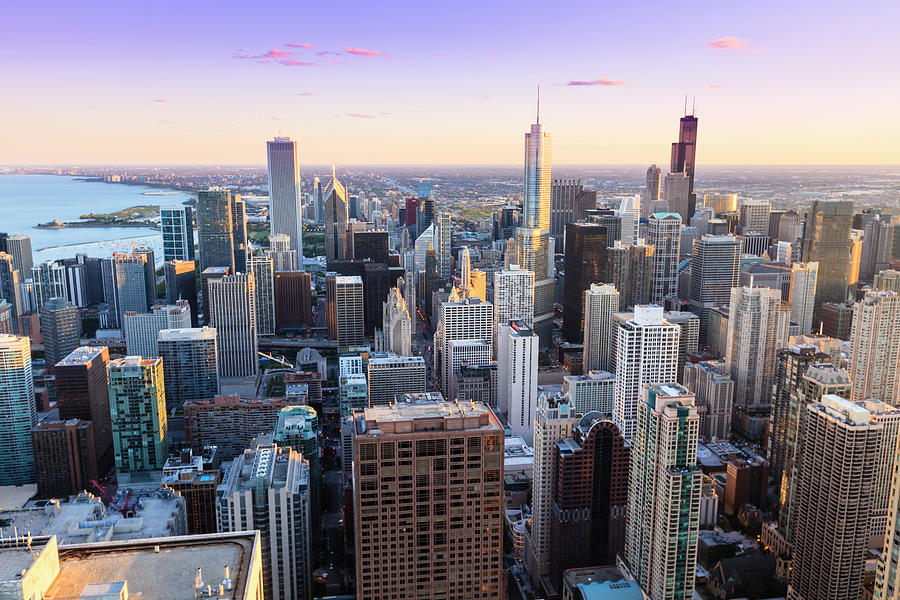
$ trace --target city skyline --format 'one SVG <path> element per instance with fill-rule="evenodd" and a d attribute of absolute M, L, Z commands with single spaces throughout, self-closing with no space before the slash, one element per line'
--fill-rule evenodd
<path fill-rule="evenodd" d="M 6 22 L 25 25 L 5 32 L 0 47 L 9 93 L 3 98 L 0 122 L 10 142 L 0 154 L 0 163 L 262 164 L 265 141 L 280 133 L 299 139 L 301 164 L 515 164 L 521 159 L 520 126 L 533 111 L 535 85 L 542 84 L 542 120 L 555 138 L 557 164 L 667 164 L 676 121 L 695 101 L 700 119 L 699 164 L 891 164 L 900 162 L 900 152 L 894 143 L 900 122 L 893 105 L 899 86 L 880 72 L 881 58 L 900 53 L 900 43 L 889 33 L 899 8 L 879 1 L 848 12 L 836 6 L 706 6 L 688 13 L 673 6 L 563 6 L 546 16 L 564 19 L 565 27 L 550 27 L 532 16 L 541 5 L 454 7 L 350 4 L 338 28 L 325 6 L 276 6 L 258 13 L 237 5 L 173 15 L 168 4 L 114 14 L 91 7 L 13 7 Z M 483 36 L 483 23 L 501 24 Z M 60 142 L 49 147 L 41 142 L 50 135 Z M 273 10 L 282 15 L 274 25 L 269 18 Z"/>

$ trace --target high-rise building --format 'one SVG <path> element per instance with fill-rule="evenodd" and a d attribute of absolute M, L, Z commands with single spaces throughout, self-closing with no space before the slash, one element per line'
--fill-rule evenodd
<path fill-rule="evenodd" d="M 15 322 L 21 314 L 25 313 L 23 301 L 21 283 L 21 273 L 14 266 L 14 258 L 9 254 L 4 252 L 0 252 L 0 298 L 5 299 L 11 306 L 11 319 Z"/>
<path fill-rule="evenodd" d="M 680 330 L 678 354 L 678 362 L 676 370 L 676 379 L 679 383 L 683 383 L 684 368 L 688 355 L 694 354 L 699 351 L 699 343 L 700 321 L 698 317 L 694 313 L 687 311 L 666 311 L 663 318 L 668 322 L 679 326 Z"/>
<path fill-rule="evenodd" d="M 450 213 L 444 212 L 440 212 L 435 215 L 434 227 L 434 246 L 436 261 L 436 274 L 439 280 L 449 280 L 451 273 L 451 241 L 452 221 Z"/>
<path fill-rule="evenodd" d="M 248 272 L 248 268 L 247 261 L 248 257 L 247 238 L 246 217 L 245 206 L 240 194 L 233 194 L 231 200 L 232 222 L 232 238 L 234 254 L 234 272 L 244 273 Z"/>
<path fill-rule="evenodd" d="M 395 402 L 398 396 L 407 393 L 424 393 L 426 389 L 426 368 L 424 360 L 421 356 L 386 356 L 369 358 L 367 367 L 368 385 L 368 396 L 369 406 L 387 405 Z"/>
<path fill-rule="evenodd" d="M 628 310 L 639 304 L 648 304 L 651 300 L 651 275 L 653 264 L 654 246 L 645 245 L 642 240 L 636 245 L 625 245 L 618 241 L 606 249 L 607 264 L 606 269 L 606 280 L 614 286 L 620 295 L 620 308 Z"/>
<path fill-rule="evenodd" d="M 796 507 L 796 533 L 793 543 L 793 558 L 787 597 L 792 600 L 854 600 L 860 597 L 868 544 L 872 504 L 884 425 L 876 420 L 867 408 L 834 395 L 827 395 L 807 406 L 802 422 L 798 494 Z"/>
<path fill-rule="evenodd" d="M 806 226 L 803 239 L 802 262 L 818 262 L 818 268 L 813 328 L 821 321 L 822 304 L 829 302 L 839 304 L 846 301 L 849 276 L 850 244 L 850 232 L 853 213 L 853 201 L 831 201 L 815 200 L 809 208 L 806 215 Z"/>
<path fill-rule="evenodd" d="M 680 247 L 680 231 L 683 219 L 676 213 L 655 213 L 650 216 L 648 224 L 648 244 L 654 247 L 650 279 L 652 287 L 651 292 L 651 302 L 661 304 L 665 295 L 677 292 L 678 266 Z"/>
<path fill-rule="evenodd" d="M 266 256 L 257 254 L 249 257 L 249 268 L 254 276 L 254 293 L 257 334 L 261 336 L 274 336 L 276 327 L 276 318 L 274 292 L 274 275 L 272 259 Z"/>
<path fill-rule="evenodd" d="M 869 532 L 869 548 L 883 548 L 889 520 L 892 480 L 897 463 L 896 459 L 898 436 L 900 432 L 900 409 L 877 400 L 867 400 L 855 403 L 863 407 L 871 413 L 874 420 L 884 426 L 878 455 L 875 459 L 876 466 L 875 483 L 875 488 L 872 499 L 872 508 Z"/>
<path fill-rule="evenodd" d="M 512 435 L 520 435 L 530 442 L 532 441 L 534 416 L 538 393 L 538 339 L 535 333 L 521 321 L 512 321 L 507 324 L 499 324 L 497 333 L 498 395 L 498 404 L 500 411 L 508 413 L 508 421 Z"/>
<path fill-rule="evenodd" d="M 12 305 L 5 299 L 0 298 L 0 334 L 9 334 L 13 333 L 14 313 Z"/>
<path fill-rule="evenodd" d="M 779 339 L 779 323 L 781 304 L 781 293 L 770 288 L 756 287 L 734 287 L 731 292 L 725 360 L 728 364 L 735 383 L 735 406 L 749 407 L 768 402 L 771 391 L 776 349 Z"/>
<path fill-rule="evenodd" d="M 612 320 L 612 315 L 619 312 L 620 304 L 620 295 L 616 288 L 609 284 L 592 283 L 589 289 L 584 292 L 584 321 L 583 340 L 584 344 L 583 363 L 584 373 L 597 370 L 610 371 L 614 368 L 612 353 L 613 337 L 616 333 Z"/>
<path fill-rule="evenodd" d="M 299 404 L 296 398 L 242 398 L 238 396 L 219 396 L 200 400 L 187 400 L 183 406 L 186 443 L 196 452 L 201 452 L 205 446 L 216 446 L 222 460 L 231 460 L 243 452 L 261 432 L 272 432 L 277 424 L 279 413 L 283 408 Z"/>
<path fill-rule="evenodd" d="M 690 223 L 690 217 L 685 215 L 691 210 L 691 194 L 690 190 L 691 182 L 690 178 L 684 173 L 670 172 L 664 177 L 664 195 L 666 207 L 665 211 L 669 213 L 677 214 L 682 217 L 682 223 Z"/>
<path fill-rule="evenodd" d="M 458 598 L 493 600 L 504 596 L 503 541 L 503 428 L 488 406 L 481 404 L 439 402 L 398 403 L 392 406 L 373 407 L 357 412 L 352 428 L 352 456 L 356 569 L 356 597 L 362 600 L 379 600 L 390 597 L 431 599 Z M 384 510 L 380 489 L 408 486 L 411 493 L 398 496 L 396 514 Z M 400 465 L 409 460 L 418 467 L 416 473 L 394 475 L 384 466 L 389 462 Z M 456 488 L 477 477 L 481 483 L 463 496 Z M 452 510 L 449 526 L 447 521 L 448 502 L 464 502 Z"/>
<path fill-rule="evenodd" d="M 253 274 L 238 274 L 208 280 L 209 298 L 209 324 L 216 329 L 219 367 L 219 372 L 222 377 L 240 377 L 255 376 L 258 371 L 258 345 L 255 312 L 255 280 Z"/>
<path fill-rule="evenodd" d="M 166 400 L 167 406 L 181 408 L 186 401 L 213 398 L 220 395 L 216 329 L 207 327 L 201 328 L 170 328 L 160 330 L 158 334 L 158 352 L 163 361 L 163 366 Z"/>
<path fill-rule="evenodd" d="M 699 420 L 693 394 L 676 383 L 643 384 L 635 438 L 631 446 L 631 464 L 629 476 L 624 559 L 646 596 L 654 600 L 693 598 L 696 569 L 702 474 L 696 463 Z"/>
<path fill-rule="evenodd" d="M 26 337 L 18 337 L 6 334 L 0 336 L 0 414 L 4 415 L 3 420 L 4 424 L 0 433 L 0 485 L 20 485 L 35 482 L 35 462 L 32 445 L 31 430 L 37 423 L 37 413 L 32 372 L 30 339 Z"/>
<path fill-rule="evenodd" d="M 459 285 L 460 290 L 466 295 L 468 294 L 471 276 L 471 258 L 468 246 L 464 246 L 459 253 L 460 274 Z"/>
<path fill-rule="evenodd" d="M 165 274 L 166 304 L 171 305 L 177 304 L 178 300 L 186 300 L 190 308 L 192 326 L 199 324 L 196 263 L 192 261 L 177 261 L 167 261 L 164 268 Z"/>
<path fill-rule="evenodd" d="M 153 283 L 153 297 L 149 297 L 147 283 L 149 255 L 141 253 L 134 252 L 130 254 L 115 253 L 112 260 L 114 295 L 117 323 L 122 326 L 124 312 L 147 313 L 155 300 L 155 275 Z"/>
<path fill-rule="evenodd" d="M 900 294 L 900 271 L 888 269 L 879 272 L 874 276 L 874 280 L 872 288 L 877 291 L 892 291 Z"/>
<path fill-rule="evenodd" d="M 551 206 L 550 225 L 550 235 L 555 241 L 555 249 L 557 253 L 564 252 L 564 238 L 567 224 L 585 218 L 587 210 L 595 208 L 595 194 L 585 190 L 582 179 L 561 179 L 557 178 L 551 180 L 550 193 Z M 593 206 L 590 201 L 592 197 L 594 201 Z"/>
<path fill-rule="evenodd" d="M 57 404 L 60 419 L 64 421 L 77 420 L 90 421 L 92 425 L 97 466 L 96 470 L 101 477 L 105 476 L 113 463 L 112 438 L 108 378 L 109 352 L 106 346 L 81 346 L 57 363 L 54 369 L 54 376 L 56 380 Z"/>
<path fill-rule="evenodd" d="M 401 356 L 411 356 L 412 321 L 401 291 L 399 287 L 392 287 L 389 293 L 387 301 L 383 303 L 383 324 L 386 350 Z"/>
<path fill-rule="evenodd" d="M 280 234 L 276 234 L 269 237 L 269 248 L 265 253 L 268 258 L 272 261 L 274 272 L 282 272 L 293 271 L 297 268 L 298 262 L 298 255 L 296 251 L 290 249 L 290 236 Z"/>
<path fill-rule="evenodd" d="M 315 326 L 312 311 L 312 281 L 309 273 L 294 271 L 280 272 L 276 271 L 274 275 L 274 291 L 276 326 L 277 330 L 292 329 Z"/>
<path fill-rule="evenodd" d="M 534 313 L 534 273 L 523 269 L 516 265 L 510 265 L 508 269 L 498 270 L 494 272 L 493 286 L 494 326 L 514 320 L 521 320 L 528 326 L 533 325 Z"/>
<path fill-rule="evenodd" d="M 891 266 L 892 258 L 892 251 L 894 240 L 894 228 L 891 224 L 891 218 L 887 215 L 876 215 L 870 222 L 865 225 L 864 230 L 861 254 L 859 278 L 866 283 L 872 281 L 875 274 Z"/>
<path fill-rule="evenodd" d="M 310 530 L 310 477 L 308 461 L 293 449 L 271 445 L 261 445 L 244 451 L 235 460 L 217 491 L 217 513 L 220 532 L 243 531 L 250 527 L 260 532 L 264 597 L 274 600 L 311 600 Z"/>
<path fill-rule="evenodd" d="M 210 267 L 228 267 L 235 273 L 234 220 L 231 193 L 228 189 L 212 188 L 198 192 L 197 211 L 197 221 L 201 272 Z"/>
<path fill-rule="evenodd" d="M 585 375 L 564 377 L 561 393 L 570 399 L 578 413 L 585 414 L 591 412 L 598 412 L 610 418 L 613 414 L 615 398 L 615 375 L 609 372 L 595 370 L 589 372 Z"/>
<path fill-rule="evenodd" d="M 194 241 L 193 212 L 192 207 L 184 205 L 160 206 L 160 225 L 163 241 L 163 247 L 164 261 L 195 261 Z"/>
<path fill-rule="evenodd" d="M 807 335 L 812 332 L 818 269 L 818 263 L 814 262 L 803 263 L 799 262 L 791 264 L 791 283 L 790 288 L 791 320 L 797 324 L 802 335 Z"/>
<path fill-rule="evenodd" d="M 460 363 L 452 364 L 450 342 L 459 341 L 485 342 L 488 352 L 492 353 L 493 343 L 493 305 L 476 298 L 459 299 L 452 296 L 450 300 L 441 304 L 437 330 L 434 337 L 435 361 L 435 372 L 440 374 L 440 387 L 449 397 L 452 384 L 452 378 Z M 461 359 L 457 355 L 457 361 Z"/>
<path fill-rule="evenodd" d="M 493 357 L 492 352 L 493 347 L 491 343 L 482 339 L 465 339 L 461 340 L 453 340 L 446 344 L 446 354 L 442 356 L 442 364 L 449 371 L 445 395 L 446 399 L 457 399 L 459 394 L 459 387 L 457 379 L 457 375 L 463 367 L 475 368 L 490 365 Z"/>
<path fill-rule="evenodd" d="M 686 363 L 684 370 L 684 386 L 695 395 L 695 403 L 700 421 L 699 436 L 705 439 L 717 438 L 727 439 L 731 431 L 732 411 L 734 392 L 734 382 L 728 372 L 726 364 L 718 361 L 709 361 L 696 363 Z"/>
<path fill-rule="evenodd" d="M 574 222 L 566 226 L 565 274 L 563 304 L 563 336 L 571 342 L 579 343 L 583 340 L 584 326 L 584 310 L 585 294 L 592 284 L 606 280 L 606 250 L 608 243 L 606 227 L 585 223 Z"/>
<path fill-rule="evenodd" d="M 92 422 L 78 419 L 64 421 L 44 419 L 31 430 L 32 445 L 36 469 L 36 480 L 39 495 L 50 497 L 68 497 L 89 488 L 91 480 L 99 479 Z"/>
<path fill-rule="evenodd" d="M 28 278 L 26 274 L 31 274 L 33 263 L 33 256 L 30 236 L 17 233 L 9 235 L 6 241 L 6 252 L 12 256 L 12 263 L 13 269 L 18 270 L 22 279 Z"/>
<path fill-rule="evenodd" d="M 673 143 L 671 156 L 670 173 L 684 173 L 689 180 L 687 214 L 683 221 L 689 224 L 691 217 L 695 211 L 696 197 L 694 193 L 694 180 L 696 161 L 696 152 L 698 121 L 695 115 L 685 115 L 680 119 L 679 134 L 678 142 Z"/>
<path fill-rule="evenodd" d="M 663 208 L 660 204 L 662 196 L 662 180 L 660 168 L 655 164 L 649 166 L 646 173 L 645 186 L 642 200 L 640 206 L 640 216 L 645 219 L 649 218 L 650 214 L 657 212 Z"/>
<path fill-rule="evenodd" d="M 79 324 L 77 309 L 64 298 L 57 298 L 49 299 L 40 310 L 41 332 L 43 340 L 46 364 L 50 369 L 80 345 Z"/>
<path fill-rule="evenodd" d="M 136 355 L 109 361 L 109 396 L 115 465 L 121 484 L 124 476 L 147 475 L 162 470 L 168 456 L 168 432 L 162 360 L 158 358 L 143 358 Z"/>
<path fill-rule="evenodd" d="M 320 542 L 319 527 L 312 525 L 320 523 L 321 516 L 320 483 L 322 479 L 319 442 L 319 419 L 315 409 L 306 405 L 285 407 L 278 413 L 278 421 L 274 431 L 273 441 L 277 446 L 290 448 L 297 452 L 309 463 L 309 512 L 311 551 L 313 556 L 318 556 L 321 551 L 319 547 Z"/>
<path fill-rule="evenodd" d="M 277 137 L 272 141 L 267 141 L 267 151 L 270 222 L 270 235 L 287 235 L 290 240 L 290 249 L 296 252 L 298 256 L 302 253 L 302 221 L 300 197 L 301 190 L 300 169 L 298 154 L 298 143 L 287 137 Z"/>
<path fill-rule="evenodd" d="M 365 340 L 364 325 L 364 295 L 362 278 L 358 276 L 340 276 L 330 272 L 326 277 L 326 299 L 328 332 L 329 338 L 337 340 L 339 350 L 364 344 Z"/>
<path fill-rule="evenodd" d="M 740 217 L 739 226 L 741 235 L 757 234 L 764 235 L 768 235 L 771 209 L 771 204 L 768 200 L 745 198 L 741 200 L 739 208 Z"/>
<path fill-rule="evenodd" d="M 325 254 L 327 260 L 342 260 L 347 258 L 346 245 L 346 230 L 349 219 L 348 213 L 347 194 L 345 188 L 336 177 L 334 167 L 332 167 L 332 176 L 324 191 L 325 213 Z"/>
<path fill-rule="evenodd" d="M 176 305 L 155 305 L 149 313 L 142 314 L 127 312 L 123 315 L 123 330 L 126 343 L 126 351 L 128 356 L 141 356 L 147 358 L 154 358 L 160 356 L 157 342 L 160 330 L 189 328 L 191 324 L 191 316 L 189 304 L 186 300 L 180 300 Z"/>
<path fill-rule="evenodd" d="M 867 291 L 862 299 L 855 304 L 851 328 L 850 374 L 853 384 L 851 398 L 854 402 L 873 398 L 894 406 L 900 405 L 900 294 L 887 291 Z"/>
<path fill-rule="evenodd" d="M 632 439 L 636 435 L 639 399 L 642 385 L 658 382 L 676 382 L 681 327 L 666 320 L 661 305 L 635 306 L 633 313 L 615 313 L 612 317 L 616 339 L 614 352 L 616 383 L 616 400 L 614 408 L 614 420 L 627 439 Z"/>
<path fill-rule="evenodd" d="M 618 239 L 627 244 L 636 244 L 639 236 L 640 204 L 640 195 L 627 196 L 622 199 L 614 214 L 619 217 L 621 224 L 621 233 Z"/>
<path fill-rule="evenodd" d="M 55 298 L 67 298 L 66 270 L 64 266 L 52 261 L 45 261 L 33 267 L 31 271 L 32 285 L 32 305 L 37 311 L 47 302 Z"/>
<path fill-rule="evenodd" d="M 738 239 L 731 235 L 705 235 L 694 241 L 690 273 L 690 283 L 689 304 L 691 311 L 700 318 L 700 345 L 705 346 L 707 337 L 708 319 L 708 309 L 730 303 L 731 288 L 739 286 L 740 261 L 741 251 Z"/>

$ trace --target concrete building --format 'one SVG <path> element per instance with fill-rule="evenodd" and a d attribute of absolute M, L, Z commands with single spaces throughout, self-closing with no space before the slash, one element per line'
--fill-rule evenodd
<path fill-rule="evenodd" d="M 262 336 L 274 336 L 276 328 L 276 316 L 273 262 L 268 256 L 256 254 L 249 257 L 248 266 L 254 277 L 254 290 L 255 312 L 257 335 Z"/>
<path fill-rule="evenodd" d="M 295 450 L 271 445 L 246 450 L 236 458 L 218 489 L 217 509 L 220 532 L 259 530 L 261 540 L 262 572 L 264 598 L 275 600 L 311 600 L 311 593 L 309 475 L 308 462 Z"/>
<path fill-rule="evenodd" d="M 731 288 L 739 286 L 740 259 L 741 253 L 739 241 L 733 235 L 705 235 L 694 242 L 691 262 L 689 304 L 690 310 L 700 318 L 699 343 L 705 346 L 707 339 L 708 319 L 707 314 L 710 309 L 730 302 Z"/>
<path fill-rule="evenodd" d="M 449 301 L 441 303 L 437 330 L 434 337 L 435 359 L 435 372 L 440 374 L 440 388 L 449 395 L 452 376 L 459 364 L 453 365 L 450 361 L 450 343 L 454 341 L 469 340 L 481 340 L 489 346 L 490 351 L 493 347 L 493 305 L 476 298 L 459 299 L 454 295 Z"/>
<path fill-rule="evenodd" d="M 561 393 L 566 396 L 579 413 L 598 412 L 609 417 L 613 415 L 615 398 L 615 375 L 609 372 L 593 370 L 586 375 L 564 377 Z"/>
<path fill-rule="evenodd" d="M 900 294 L 900 271 L 888 269 L 886 269 L 879 272 L 874 276 L 874 280 L 872 288 L 877 291 L 892 291 Z M 896 239 L 900 240 L 900 236 Z"/>
<path fill-rule="evenodd" d="M 4 415 L 4 425 L 0 431 L 0 485 L 19 485 L 35 482 L 35 462 L 32 443 L 31 430 L 37 423 L 37 414 L 32 373 L 31 354 L 31 346 L 28 338 L 5 334 L 0 336 L 0 414 Z"/>
<path fill-rule="evenodd" d="M 886 291 L 867 291 L 861 300 L 855 304 L 850 337 L 850 373 L 853 384 L 851 397 L 855 402 L 873 398 L 895 406 L 900 405 L 900 294 Z"/>
<path fill-rule="evenodd" d="M 328 335 L 330 339 L 337 340 L 339 349 L 361 345 L 365 342 L 364 305 L 364 295 L 362 278 L 358 276 L 340 276 L 330 272 L 326 277 L 326 296 Z"/>
<path fill-rule="evenodd" d="M 613 318 L 616 333 L 615 358 L 616 392 L 614 411 L 614 420 L 627 439 L 632 439 L 636 432 L 639 400 L 642 386 L 646 383 L 676 381 L 681 327 L 665 320 L 662 306 L 636 306 L 633 313 L 616 313 Z"/>
<path fill-rule="evenodd" d="M 781 293 L 769 288 L 736 287 L 732 289 L 729 313 L 728 334 L 725 360 L 728 364 L 735 383 L 735 405 L 749 407 L 767 403 L 771 392 L 775 353 L 780 339 L 779 330 L 779 317 L 781 306 Z"/>
<path fill-rule="evenodd" d="M 167 261 L 164 266 L 165 277 L 166 305 L 177 305 L 179 300 L 185 300 L 189 303 L 191 318 L 191 326 L 196 327 L 199 322 L 199 314 L 196 265 L 195 261 Z"/>
<path fill-rule="evenodd" d="M 367 367 L 368 383 L 368 399 L 370 407 L 388 404 L 395 402 L 398 395 L 409 393 L 424 393 L 426 389 L 426 367 L 424 358 L 417 356 L 389 356 L 369 358 Z"/>
<path fill-rule="evenodd" d="M 687 389 L 675 383 L 642 385 L 635 440 L 631 447 L 631 465 L 629 477 L 625 547 L 624 558 L 636 580 L 645 594 L 653 600 L 691 598 L 694 594 L 702 473 L 696 463 L 699 420 L 693 396 Z"/>
<path fill-rule="evenodd" d="M 286 398 L 242 398 L 238 396 L 218 396 L 210 399 L 188 401 L 183 405 L 186 442 L 195 452 L 201 452 L 205 446 L 216 446 L 223 460 L 229 460 L 240 454 L 251 445 L 253 439 L 261 433 L 270 433 L 275 429 L 281 409 L 298 404 Z"/>
<path fill-rule="evenodd" d="M 164 466 L 161 484 L 180 494 L 184 500 L 187 532 L 193 534 L 218 533 L 218 522 L 216 510 L 217 489 L 221 481 L 222 473 L 218 465 L 217 448 L 208 446 L 202 454 L 194 455 L 191 449 L 183 449 L 169 458 Z"/>
<path fill-rule="evenodd" d="M 121 326 L 124 313 L 131 312 L 142 314 L 149 312 L 151 306 L 156 298 L 155 276 L 148 285 L 147 279 L 150 269 L 155 272 L 155 268 L 147 260 L 151 257 L 147 254 L 135 252 L 131 254 L 114 254 L 112 258 L 114 303 L 115 307 L 116 323 Z M 152 294 L 147 293 L 152 285 Z"/>
<path fill-rule="evenodd" d="M 677 291 L 678 264 L 680 253 L 680 231 L 683 219 L 679 214 L 669 212 L 652 214 L 649 218 L 647 244 L 654 246 L 651 276 L 651 302 L 655 304 L 662 304 L 664 296 Z"/>
<path fill-rule="evenodd" d="M 506 578 L 502 562 L 503 518 L 503 428 L 487 405 L 424 401 L 374 407 L 356 413 L 352 433 L 354 519 L 357 595 L 358 600 L 380 600 L 388 597 L 433 599 L 449 597 L 490 600 L 503 597 Z M 452 514 L 450 527 L 446 526 L 447 503 L 464 500 L 455 487 L 477 477 L 482 482 Z M 388 461 L 417 464 L 417 475 L 400 473 L 399 480 L 382 466 Z M 383 510 L 385 499 L 382 490 L 398 485 L 396 516 Z"/>
<path fill-rule="evenodd" d="M 804 234 L 802 248 L 802 262 L 817 262 L 819 266 L 817 280 L 813 328 L 821 321 L 821 308 L 824 303 L 829 302 L 838 304 L 846 302 L 849 276 L 850 246 L 850 234 L 853 212 L 853 201 L 815 200 L 806 212 L 806 228 Z"/>
<path fill-rule="evenodd" d="M 383 322 L 386 350 L 401 356 L 411 356 L 412 320 L 402 293 L 399 287 L 392 287 L 389 293 L 387 301 L 383 303 Z"/>
<path fill-rule="evenodd" d="M 898 434 L 900 430 L 900 409 L 878 400 L 866 400 L 855 403 L 870 412 L 874 420 L 884 426 L 878 455 L 875 460 L 876 467 L 875 482 L 875 488 L 873 493 L 869 533 L 869 548 L 879 550 L 884 548 L 891 497 L 892 478 L 897 464 L 896 456 L 897 452 Z"/>
<path fill-rule="evenodd" d="M 19 271 L 21 277 L 24 279 L 32 272 L 33 264 L 33 255 L 31 241 L 31 237 L 25 234 L 15 233 L 8 236 L 6 240 L 6 251 L 12 258 L 12 263 L 13 269 Z"/>
<path fill-rule="evenodd" d="M 481 339 L 452 340 L 446 346 L 445 365 L 447 370 L 450 371 L 448 381 L 447 398 L 455 400 L 459 395 L 459 386 L 456 376 L 463 367 L 483 367 L 492 363 L 492 347 L 490 343 Z"/>
<path fill-rule="evenodd" d="M 683 380 L 685 363 L 688 355 L 697 353 L 699 350 L 699 342 L 701 327 L 701 322 L 699 318 L 695 313 L 687 311 L 666 311 L 664 314 L 664 319 L 671 324 L 675 324 L 679 326 L 681 330 L 679 340 L 679 348 L 678 361 L 676 373 L 676 379 L 680 384 Z"/>
<path fill-rule="evenodd" d="M 612 315 L 620 311 L 620 295 L 616 288 L 609 284 L 593 283 L 584 293 L 584 330 L 583 334 L 584 346 L 583 368 L 585 372 L 597 370 L 608 371 L 614 369 L 612 351 L 615 330 L 612 319 Z"/>
<path fill-rule="evenodd" d="M 91 480 L 99 480 L 93 426 L 91 422 L 78 419 L 63 421 L 45 419 L 32 428 L 31 434 L 38 492 L 42 497 L 65 497 L 89 488 Z"/>
<path fill-rule="evenodd" d="M 684 386 L 695 395 L 695 403 L 700 422 L 699 436 L 705 439 L 717 438 L 727 439 L 731 431 L 732 412 L 734 393 L 734 382 L 730 376 L 727 365 L 719 361 L 711 362 L 687 363 L 684 369 Z"/>
<path fill-rule="evenodd" d="M 248 274 L 239 273 L 208 280 L 209 294 L 209 324 L 216 329 L 219 369 L 221 377 L 245 377 L 256 376 L 258 372 L 258 354 L 255 306 L 255 279 L 252 273 Z"/>
<path fill-rule="evenodd" d="M 483 403 L 496 410 L 498 409 L 498 368 L 495 362 L 490 364 L 477 366 L 462 365 L 455 374 L 456 394 L 455 398 L 461 402 L 478 402 Z"/>
<path fill-rule="evenodd" d="M 199 328 L 165 329 L 159 331 L 158 338 L 159 355 L 163 362 L 166 402 L 168 407 L 181 407 L 186 401 L 213 398 L 219 395 L 219 376 L 216 329 L 207 327 Z"/>
<path fill-rule="evenodd" d="M 790 299 L 791 307 L 791 320 L 799 325 L 801 335 L 809 335 L 812 331 L 818 268 L 817 262 L 802 263 L 798 262 L 791 265 Z"/>
<path fill-rule="evenodd" d="M 236 269 L 235 261 L 233 204 L 231 191 L 227 189 L 212 188 L 198 192 L 197 209 L 197 222 L 201 272 L 211 267 L 228 267 L 233 274 Z"/>
<path fill-rule="evenodd" d="M 637 245 L 625 245 L 618 241 L 606 249 L 607 264 L 606 269 L 606 281 L 612 284 L 620 294 L 620 309 L 630 310 L 636 305 L 648 304 L 651 300 L 651 276 L 655 247 L 644 244 L 640 238 Z"/>
<path fill-rule="evenodd" d="M 760 234 L 767 235 L 769 231 L 769 225 L 771 209 L 771 204 L 768 200 L 745 198 L 741 200 L 739 208 L 740 217 L 739 224 L 741 235 L 754 234 Z"/>
<path fill-rule="evenodd" d="M 161 470 L 168 456 L 168 431 L 162 360 L 130 356 L 110 361 L 109 371 L 109 394 L 112 432 L 115 463 L 120 483 L 125 481 L 126 476 L 136 480 Z"/>
<path fill-rule="evenodd" d="M 525 438 L 530 444 L 533 440 L 534 412 L 537 406 L 538 390 L 538 368 L 539 340 L 536 334 L 521 321 L 512 321 L 507 324 L 501 324 L 498 329 L 498 404 L 500 411 L 506 413 L 511 433 Z"/>
<path fill-rule="evenodd" d="M 288 272 L 296 270 L 297 266 L 297 251 L 290 248 L 291 239 L 288 235 L 276 234 L 269 237 L 269 249 L 265 251 L 265 255 L 272 261 L 274 272 Z"/>
<path fill-rule="evenodd" d="M 662 181 L 660 168 L 655 164 L 649 166 L 646 173 L 645 186 L 641 203 L 641 207 L 640 216 L 646 219 L 652 213 L 664 208 L 660 203 L 662 196 Z"/>
<path fill-rule="evenodd" d="M 191 327 L 192 318 L 189 304 L 187 300 L 180 300 L 176 305 L 154 305 L 149 313 L 142 313 L 126 312 L 123 316 L 123 331 L 126 343 L 126 351 L 129 356 L 141 356 L 147 358 L 155 358 L 160 356 L 158 345 L 159 332 L 166 329 L 185 329 Z"/>
<path fill-rule="evenodd" d="M 160 225 L 163 241 L 163 251 L 164 261 L 195 261 L 193 215 L 193 208 L 185 205 L 177 205 L 173 206 L 160 206 Z"/>
<path fill-rule="evenodd" d="M 54 365 L 78 347 L 80 343 L 78 311 L 70 302 L 63 297 L 48 299 L 40 309 L 40 325 L 43 341 L 46 365 L 52 370 Z"/>
<path fill-rule="evenodd" d="M 521 320 L 528 326 L 533 325 L 534 315 L 534 273 L 523 269 L 516 265 L 511 264 L 509 268 L 495 271 L 493 277 L 493 298 L 494 314 L 493 321 L 495 326 L 514 320 Z"/>

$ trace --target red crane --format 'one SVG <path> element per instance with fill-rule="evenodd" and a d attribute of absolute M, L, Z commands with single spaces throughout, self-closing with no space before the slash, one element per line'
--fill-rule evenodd
<path fill-rule="evenodd" d="M 90 480 L 90 482 L 94 488 L 100 492 L 101 498 L 106 499 L 109 504 L 119 511 L 122 516 L 128 518 L 134 516 L 134 513 L 136 498 L 134 503 L 130 502 L 132 498 L 130 490 L 127 494 L 124 502 L 121 506 L 116 502 L 105 488 L 96 480 Z"/>

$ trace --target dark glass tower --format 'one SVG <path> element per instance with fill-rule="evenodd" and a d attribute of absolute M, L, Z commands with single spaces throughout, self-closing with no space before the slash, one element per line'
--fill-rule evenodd
<path fill-rule="evenodd" d="M 563 308 L 563 335 L 570 342 L 581 343 L 583 337 L 584 293 L 592 283 L 605 282 L 606 267 L 607 227 L 585 223 L 569 223 L 566 227 L 565 272 Z"/>
<path fill-rule="evenodd" d="M 685 223 L 689 225 L 696 206 L 696 197 L 694 193 L 694 179 L 696 159 L 696 150 L 698 123 L 698 119 L 693 115 L 686 115 L 680 119 L 679 140 L 672 145 L 670 172 L 675 173 L 685 173 L 689 180 L 689 198 L 688 215 L 684 216 Z"/>

